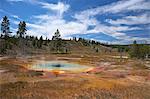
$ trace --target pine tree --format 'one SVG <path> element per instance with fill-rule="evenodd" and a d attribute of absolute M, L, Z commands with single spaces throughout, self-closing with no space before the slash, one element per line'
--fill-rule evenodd
<path fill-rule="evenodd" d="M 63 41 L 62 41 L 60 33 L 58 29 L 57 29 L 56 33 L 55 31 L 53 38 L 52 36 L 52 40 L 55 41 L 53 43 L 54 45 L 53 46 L 54 48 L 57 52 L 58 53 L 62 52 L 63 48 Z"/>
<path fill-rule="evenodd" d="M 27 43 L 25 39 L 24 40 L 27 29 L 26 31 L 26 25 L 25 21 L 23 21 L 19 23 L 18 28 L 17 35 L 19 39 L 18 38 L 19 42 L 18 40 L 18 45 L 19 45 L 21 50 L 21 54 L 25 54 L 26 53 L 25 49 L 26 51 L 26 46 L 24 46 L 28 44 Z M 19 52 L 18 54 L 20 54 Z"/>
<path fill-rule="evenodd" d="M 139 46 L 135 40 L 131 46 L 130 52 L 129 53 L 132 58 L 134 57 L 138 58 L 139 50 Z"/>
<path fill-rule="evenodd" d="M 41 36 L 39 40 L 37 46 L 38 44 L 38 48 L 42 48 L 43 42 L 43 37 Z"/>
<path fill-rule="evenodd" d="M 39 47 L 38 46 L 38 38 L 37 37 L 33 37 L 32 42 L 32 46 L 35 48 Z"/>
<path fill-rule="evenodd" d="M 10 25 L 9 21 L 7 17 L 8 16 L 4 16 L 2 21 L 1 26 L 2 35 L 4 35 L 4 37 L 9 37 L 11 32 L 10 31 L 9 25 Z"/>
<path fill-rule="evenodd" d="M 23 38 L 25 35 L 27 30 L 26 29 L 26 25 L 25 21 L 21 22 L 20 22 L 18 26 L 18 30 L 17 33 L 18 37 L 19 37 Z"/>
<path fill-rule="evenodd" d="M 57 30 L 52 38 L 52 40 L 57 40 L 61 39 L 61 36 L 59 30 L 57 28 Z"/>
<path fill-rule="evenodd" d="M 72 40 L 77 41 L 77 38 L 75 37 L 72 38 L 74 39 Z"/>
<path fill-rule="evenodd" d="M 9 50 L 11 46 L 10 45 L 9 37 L 11 32 L 10 31 L 9 25 L 10 25 L 9 21 L 7 17 L 8 16 L 4 16 L 2 20 L 1 26 L 1 30 L 2 34 L 1 33 L 1 38 L 4 38 L 4 42 L 2 43 L 0 47 L 2 47 L 0 49 L 0 53 L 5 54 L 6 54 L 8 48 Z"/>

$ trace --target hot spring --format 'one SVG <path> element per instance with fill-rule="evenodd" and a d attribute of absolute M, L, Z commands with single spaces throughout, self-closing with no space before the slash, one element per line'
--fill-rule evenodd
<path fill-rule="evenodd" d="M 30 69 L 40 71 L 51 71 L 55 70 L 62 71 L 77 72 L 83 72 L 90 69 L 91 68 L 93 68 L 91 66 L 87 66 L 78 64 L 70 63 L 63 61 L 47 61 L 43 62 L 40 62 L 36 63 L 31 66 L 30 65 Z"/>

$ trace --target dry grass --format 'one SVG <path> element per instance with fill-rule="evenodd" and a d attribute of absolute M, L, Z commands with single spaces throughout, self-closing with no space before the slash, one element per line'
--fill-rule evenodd
<path fill-rule="evenodd" d="M 0 90 L 0 96 L 1 98 L 12 99 L 20 98 L 27 99 L 25 98 L 32 99 L 52 99 L 69 99 L 67 98 L 74 99 L 118 99 L 149 99 L 150 95 L 150 86 L 134 84 L 126 85 L 118 84 L 120 83 L 109 80 L 90 78 L 84 78 L 82 77 L 77 79 L 75 78 L 60 78 L 54 79 L 50 81 L 46 81 L 30 83 L 26 82 L 19 82 L 3 84 L 2 83 L 1 88 L 4 90 Z"/>
<path fill-rule="evenodd" d="M 5 70 L 7 71 L 1 73 L 0 78 L 0 98 L 3 99 L 149 99 L 150 97 L 150 80 L 145 81 L 146 77 L 149 77 L 150 73 L 149 69 L 145 68 L 145 64 L 144 66 L 143 63 L 137 62 L 133 60 L 124 60 L 124 61 L 120 63 L 118 59 L 112 59 L 108 57 L 104 56 L 94 55 L 96 56 L 90 55 L 85 55 L 81 56 L 80 54 L 70 54 L 66 55 L 62 54 L 64 55 L 54 55 L 46 56 L 40 57 L 42 56 L 36 56 L 31 58 L 27 58 L 23 60 L 19 58 L 15 59 L 12 59 L 0 60 L 0 69 Z M 73 74 L 63 74 L 66 76 L 57 76 L 59 77 L 52 76 L 54 77 L 43 76 L 43 72 L 38 72 L 26 69 L 25 66 L 32 63 L 33 62 L 38 59 L 39 60 L 56 60 L 54 59 L 62 60 L 64 59 L 69 62 L 72 62 L 95 67 L 102 67 L 104 71 L 99 71 L 91 73 L 85 74 L 87 73 Z"/>

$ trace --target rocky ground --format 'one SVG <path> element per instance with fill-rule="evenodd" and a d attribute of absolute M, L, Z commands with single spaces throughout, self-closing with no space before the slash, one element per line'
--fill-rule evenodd
<path fill-rule="evenodd" d="M 1 57 L 0 60 L 0 98 L 3 99 L 150 99 L 150 74 L 149 61 L 133 60 L 126 58 L 121 60 L 115 57 L 111 57 L 108 55 L 85 55 L 67 54 L 57 55 L 51 54 L 53 55 L 39 55 L 19 57 Z M 92 69 L 78 73 L 66 72 L 59 74 L 57 78 L 53 72 L 43 71 L 39 71 L 29 70 L 27 67 L 40 60 L 48 61 L 55 60 L 63 60 L 73 63 L 81 64 L 94 67 Z"/>

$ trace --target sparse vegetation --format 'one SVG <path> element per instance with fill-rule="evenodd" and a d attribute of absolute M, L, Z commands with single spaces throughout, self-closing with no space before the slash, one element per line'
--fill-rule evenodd
<path fill-rule="evenodd" d="M 150 46 L 148 45 L 141 44 L 137 44 L 137 43 L 135 40 L 131 46 L 130 52 L 129 53 L 132 58 L 144 59 L 149 57 L 150 53 Z"/>
<path fill-rule="evenodd" d="M 83 38 L 79 38 L 73 37 L 73 40 L 66 40 L 61 37 L 61 32 L 57 29 L 52 38 L 52 40 L 42 37 L 43 36 L 38 37 L 26 35 L 27 30 L 26 21 L 21 21 L 18 26 L 18 30 L 16 35 L 11 35 L 8 18 L 5 16 L 2 21 L 1 25 L 1 29 L 2 33 L 0 37 L 0 98 L 3 99 L 50 99 L 48 98 L 57 99 L 120 99 L 149 99 L 150 95 L 150 71 L 149 62 L 150 48 L 149 44 L 138 44 L 134 40 L 134 44 L 128 45 L 110 45 L 106 43 L 102 43 L 92 40 L 88 40 Z M 64 72 L 60 73 L 61 70 L 52 70 L 54 71 L 46 70 L 48 71 L 42 69 L 41 71 L 31 69 L 30 67 L 36 62 L 45 61 L 52 61 L 57 60 L 64 61 L 90 66 L 91 68 L 87 70 L 80 72 L 62 71 Z"/>

